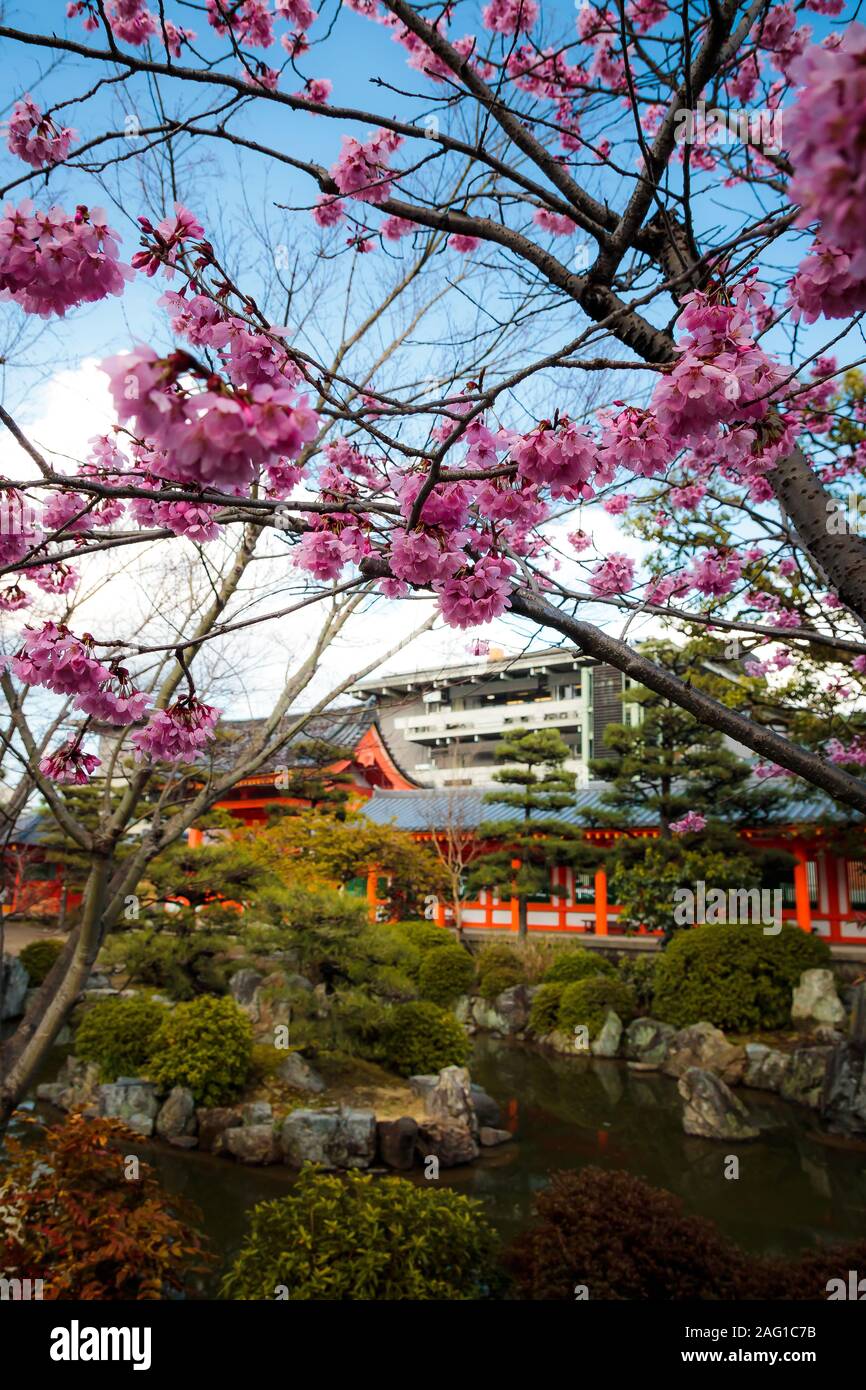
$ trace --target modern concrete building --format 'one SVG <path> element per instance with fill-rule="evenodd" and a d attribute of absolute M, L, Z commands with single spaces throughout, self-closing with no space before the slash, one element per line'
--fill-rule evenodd
<path fill-rule="evenodd" d="M 640 711 L 622 703 L 623 677 L 615 668 L 554 648 L 511 657 L 494 648 L 488 656 L 464 664 L 366 679 L 352 688 L 352 695 L 373 705 L 377 723 L 392 755 L 407 774 L 421 784 L 433 787 L 488 786 L 497 764 L 495 749 L 501 738 L 517 728 L 558 730 L 572 752 L 567 767 L 576 774 L 579 786 L 589 782 L 589 758 L 605 756 L 603 737 L 606 724 L 637 716 Z"/>

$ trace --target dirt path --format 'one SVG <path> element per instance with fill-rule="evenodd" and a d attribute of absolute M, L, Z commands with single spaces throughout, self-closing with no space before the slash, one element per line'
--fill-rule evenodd
<path fill-rule="evenodd" d="M 50 938 L 63 939 L 63 933 L 58 931 L 56 924 L 43 925 L 32 922 L 7 922 L 3 924 L 4 954 L 18 955 L 23 948 L 34 941 Z"/>

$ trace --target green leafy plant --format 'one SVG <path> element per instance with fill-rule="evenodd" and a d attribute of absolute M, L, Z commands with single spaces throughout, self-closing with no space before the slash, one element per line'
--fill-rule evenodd
<path fill-rule="evenodd" d="M 485 1297 L 494 1281 L 494 1234 L 485 1219 L 481 1203 L 445 1188 L 421 1187 L 397 1176 L 379 1180 L 351 1170 L 339 1178 L 308 1165 L 302 1169 L 289 1195 L 257 1205 L 251 1213 L 249 1230 L 222 1286 L 223 1297 L 238 1300 L 426 1300 L 464 1300 Z"/>
<path fill-rule="evenodd" d="M 464 1065 L 471 1052 L 469 1041 L 463 1029 L 452 1014 L 430 1002 L 414 1001 L 393 1007 L 389 1014 L 382 1032 L 382 1054 L 385 1064 L 402 1075 L 434 1073 L 450 1065 Z"/>
<path fill-rule="evenodd" d="M 19 959 L 26 970 L 31 988 L 41 985 L 63 949 L 64 942 L 51 938 L 31 942 L 20 951 Z"/>
<path fill-rule="evenodd" d="M 452 946 L 445 950 L 435 950 L 428 952 L 422 963 L 419 979 L 419 986 L 421 997 L 446 1008 L 460 996 L 469 992 L 475 979 L 475 966 L 472 956 L 460 946 Z"/>
<path fill-rule="evenodd" d="M 500 994 L 507 990 L 523 984 L 525 977 L 522 971 L 507 965 L 492 966 L 481 977 L 479 984 L 479 993 L 487 1000 L 493 1000 Z"/>
<path fill-rule="evenodd" d="M 707 924 L 677 934 L 658 960 L 654 978 L 654 1013 L 660 1019 L 679 1027 L 706 1020 L 730 1032 L 782 1028 L 789 1022 L 793 989 L 806 969 L 827 967 L 830 959 L 829 947 L 819 938 L 786 923 L 777 935 L 765 935 L 760 926 L 749 924 Z"/>
<path fill-rule="evenodd" d="M 165 1007 L 144 998 L 134 999 L 117 998 L 101 1001 L 88 1008 L 76 1031 L 74 1043 L 75 1056 L 98 1064 L 103 1081 L 112 1081 L 120 1075 L 136 1075 L 148 1067 L 159 1031 L 166 1018 Z"/>
<path fill-rule="evenodd" d="M 226 963 L 218 959 L 228 943 L 225 935 L 202 929 L 175 934 L 173 930 L 157 930 L 145 928 L 121 933 L 111 938 L 99 959 L 107 965 L 122 964 L 127 973 L 127 982 L 152 986 L 174 1000 L 187 1000 L 203 994 L 222 994 L 226 992 L 229 973 Z"/>
<path fill-rule="evenodd" d="M 618 963 L 617 968 L 619 978 L 634 989 L 638 1008 L 643 1013 L 650 1014 L 652 1010 L 655 984 L 655 972 L 659 957 L 655 955 L 644 954 L 624 955 Z"/>
<path fill-rule="evenodd" d="M 531 1003 L 528 1024 L 530 1030 L 537 1036 L 544 1036 L 554 1031 L 557 1026 L 560 1004 L 565 984 L 552 982 L 538 986 Z"/>
<path fill-rule="evenodd" d="M 167 1088 L 184 1085 L 192 1091 L 198 1105 L 217 1106 L 233 1100 L 241 1090 L 249 1074 L 252 1055 L 252 1031 L 249 1019 L 232 999 L 203 996 L 195 1000 L 179 1004 L 167 1017 L 155 1039 L 154 1058 L 150 1068 L 152 1078 Z"/>
<path fill-rule="evenodd" d="M 558 1029 L 571 1032 L 576 1025 L 587 1025 L 590 1038 L 594 1038 L 601 1029 L 609 1010 L 615 1011 L 623 1022 L 627 1022 L 636 1015 L 636 998 L 632 987 L 615 977 L 596 976 L 566 984 L 561 995 L 557 1024 Z"/>
<path fill-rule="evenodd" d="M 544 983 L 570 983 L 601 975 L 614 976 L 615 966 L 598 952 L 583 948 L 563 952 L 553 961 L 546 971 L 544 977 Z"/>

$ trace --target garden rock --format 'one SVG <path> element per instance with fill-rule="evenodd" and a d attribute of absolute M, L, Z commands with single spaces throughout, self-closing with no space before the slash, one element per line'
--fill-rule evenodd
<path fill-rule="evenodd" d="M 683 1127 L 686 1133 L 698 1137 L 735 1141 L 755 1138 L 759 1132 L 749 1121 L 748 1113 L 743 1103 L 715 1073 L 694 1067 L 688 1070 L 679 1078 L 678 1089 L 685 1102 L 683 1117 Z"/>
<path fill-rule="evenodd" d="M 509 1131 L 493 1127 L 486 1126 L 482 1126 L 479 1132 L 479 1141 L 482 1147 L 493 1147 L 511 1141 L 513 1137 Z"/>
<path fill-rule="evenodd" d="M 259 1100 L 242 1105 L 241 1110 L 242 1122 L 244 1126 L 255 1126 L 272 1123 L 273 1115 L 271 1103 Z"/>
<path fill-rule="evenodd" d="M 448 1121 L 455 1121 L 466 1126 L 474 1136 L 478 1131 L 478 1119 L 472 1099 L 469 1071 L 464 1067 L 450 1066 L 440 1071 L 434 1086 L 428 1089 L 424 1097 L 425 1112 L 430 1118 Z"/>
<path fill-rule="evenodd" d="M 496 996 L 493 1002 L 495 1012 L 504 1024 L 504 1031 L 508 1033 L 515 1033 L 522 1032 L 526 1027 L 528 1022 L 530 1003 L 526 987 L 522 985 L 516 985 L 507 989 Z"/>
<path fill-rule="evenodd" d="M 828 969 L 811 969 L 803 972 L 798 986 L 794 988 L 791 1015 L 795 1027 L 809 1030 L 817 1025 L 835 1027 L 844 1024 L 846 1017 L 845 1009 L 838 996 L 832 971 Z"/>
<path fill-rule="evenodd" d="M 742 1083 L 748 1087 L 776 1092 L 780 1092 L 790 1060 L 788 1054 L 763 1044 L 749 1043 L 745 1045 L 746 1065 Z"/>
<path fill-rule="evenodd" d="M 712 1072 L 721 1078 L 727 1085 L 735 1085 L 741 1082 L 746 1068 L 746 1052 L 744 1047 L 729 1043 L 723 1032 L 712 1024 L 704 1021 L 692 1025 L 677 1032 L 671 1041 L 668 1055 L 661 1068 L 666 1074 L 677 1078 L 693 1067 Z"/>
<path fill-rule="evenodd" d="M 863 1049 L 858 1045 L 846 1042 L 835 1047 L 828 1061 L 820 1103 L 821 1117 L 832 1132 L 848 1135 L 861 1135 L 866 1133 L 866 1066 Z"/>
<path fill-rule="evenodd" d="M 481 1086 L 471 1083 L 470 1088 L 471 1100 L 480 1126 L 485 1126 L 496 1128 L 501 1123 L 501 1107 Z"/>
<path fill-rule="evenodd" d="M 29 982 L 28 973 L 17 957 L 4 955 L 0 961 L 0 1021 L 18 1017 L 23 1013 Z"/>
<path fill-rule="evenodd" d="M 155 1127 L 157 1135 L 176 1147 L 194 1147 L 196 1133 L 195 1100 L 193 1094 L 187 1087 L 175 1086 L 157 1114 Z"/>
<path fill-rule="evenodd" d="M 630 1061 L 640 1063 L 646 1067 L 660 1067 L 666 1060 L 676 1031 L 672 1026 L 647 1017 L 634 1020 L 625 1031 L 625 1056 Z"/>
<path fill-rule="evenodd" d="M 294 1167 L 300 1167 L 306 1162 L 318 1163 L 327 1168 L 367 1168 L 374 1161 L 376 1147 L 376 1119 L 373 1111 L 343 1107 L 331 1107 L 320 1111 L 298 1110 L 290 1113 L 283 1122 L 280 1134 L 280 1147 L 285 1162 Z"/>
<path fill-rule="evenodd" d="M 788 1064 L 780 1090 L 780 1095 L 786 1100 L 816 1109 L 820 1106 L 829 1062 L 834 1050 L 829 1046 L 801 1047 L 790 1054 Z"/>
<path fill-rule="evenodd" d="M 265 1123 L 227 1129 L 222 1135 L 222 1149 L 240 1162 L 249 1165 L 263 1165 L 277 1162 L 280 1157 L 273 1124 Z"/>
<path fill-rule="evenodd" d="M 229 992 L 231 996 L 240 1007 L 252 1017 L 258 1017 L 258 1009 L 256 999 L 257 990 L 265 978 L 254 968 L 243 968 L 232 975 L 229 985 Z"/>
<path fill-rule="evenodd" d="M 132 1129 L 146 1137 L 150 1137 L 154 1131 L 154 1123 L 160 1107 L 153 1084 L 136 1078 L 119 1078 L 117 1082 L 100 1085 L 97 1092 L 100 1114 L 106 1117 L 119 1119 Z"/>
<path fill-rule="evenodd" d="M 241 1127 L 242 1117 L 239 1109 L 234 1107 L 203 1107 L 196 1110 L 196 1118 L 198 1130 L 198 1144 L 200 1149 L 210 1152 L 221 1152 L 224 1136 L 229 1129 Z"/>
<path fill-rule="evenodd" d="M 321 1093 L 326 1089 L 325 1082 L 310 1064 L 298 1052 L 289 1052 L 280 1064 L 276 1074 L 278 1078 L 293 1089 L 311 1093 Z"/>
<path fill-rule="evenodd" d="M 505 1016 L 499 1012 L 495 1003 L 484 999 L 480 996 L 476 996 L 471 1002 L 471 1021 L 475 1028 L 482 1031 L 505 1036 L 509 1031 L 509 1024 Z"/>
<path fill-rule="evenodd" d="M 378 1158 L 388 1167 L 400 1171 L 405 1171 L 413 1167 L 418 1133 L 418 1125 L 416 1120 L 410 1117 L 403 1117 L 396 1120 L 378 1122 L 376 1128 Z"/>
<path fill-rule="evenodd" d="M 478 1157 L 479 1148 L 473 1135 L 468 1126 L 454 1121 L 432 1119 L 419 1125 L 416 1150 L 422 1162 L 431 1157 L 435 1157 L 441 1166 L 446 1168 L 472 1162 Z"/>
<path fill-rule="evenodd" d="M 608 1010 L 604 1023 L 598 1035 L 590 1044 L 590 1051 L 594 1056 L 604 1058 L 613 1058 L 617 1056 L 621 1042 L 623 1030 L 623 1022 L 614 1010 Z"/>

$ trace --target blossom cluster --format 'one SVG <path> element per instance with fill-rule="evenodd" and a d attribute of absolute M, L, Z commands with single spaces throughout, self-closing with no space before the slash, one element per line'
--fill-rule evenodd
<path fill-rule="evenodd" d="M 121 293 L 133 272 L 118 259 L 118 234 L 108 225 L 103 209 L 79 206 L 72 216 L 56 205 L 44 213 L 38 213 L 29 199 L 16 207 L 7 203 L 0 219 L 0 291 L 13 299 L 27 312 L 46 318 L 52 315 L 64 316 L 69 309 Z"/>
<path fill-rule="evenodd" d="M 8 128 L 8 147 L 12 153 L 34 168 L 39 169 L 63 162 L 67 157 L 75 132 L 72 128 L 64 127 L 58 128 L 50 117 L 44 116 L 41 110 L 28 94 L 13 107 Z"/>

